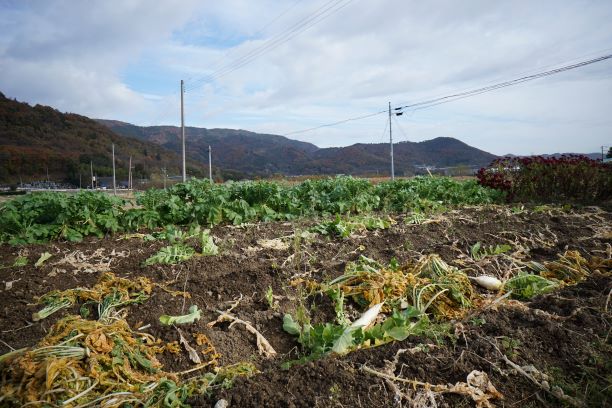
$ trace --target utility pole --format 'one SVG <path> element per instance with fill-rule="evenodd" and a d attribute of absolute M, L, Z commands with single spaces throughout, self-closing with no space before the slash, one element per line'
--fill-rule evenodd
<path fill-rule="evenodd" d="M 116 186 L 116 182 L 115 163 L 115 157 L 114 148 L 114 144 L 112 144 L 112 153 L 113 171 L 113 189 L 115 197 L 117 195 Z"/>
<path fill-rule="evenodd" d="M 390 148 L 391 168 L 391 180 L 395 180 L 394 169 L 394 157 L 393 150 L 392 129 L 392 119 L 391 108 L 391 104 L 389 101 L 389 111 L 388 109 L 389 115 L 389 124 L 390 144 Z"/>
<path fill-rule="evenodd" d="M 93 163 L 94 162 L 90 161 L 91 180 L 91 186 L 93 191 L 95 189 L 94 182 L 95 184 L 95 180 L 93 172 Z"/>
<path fill-rule="evenodd" d="M 129 162 L 128 181 L 128 188 L 131 192 L 132 188 L 132 156 L 130 156 L 129 158 Z"/>
<path fill-rule="evenodd" d="M 209 164 L 209 180 L 211 184 L 213 183 L 212 174 L 212 170 L 211 153 L 211 148 L 210 144 L 208 148 Z"/>
<path fill-rule="evenodd" d="M 181 123 L 182 145 L 182 181 L 186 183 L 186 172 L 185 149 L 185 138 L 184 115 L 184 82 L 182 79 L 180 83 L 181 87 L 180 91 L 181 95 Z"/>

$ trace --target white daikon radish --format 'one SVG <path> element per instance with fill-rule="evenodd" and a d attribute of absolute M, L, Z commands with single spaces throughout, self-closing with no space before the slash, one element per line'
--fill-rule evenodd
<path fill-rule="evenodd" d="M 356 329 L 360 327 L 367 327 L 374 322 L 381 310 L 383 303 L 380 303 L 373 306 L 369 309 L 357 320 L 352 323 L 349 327 L 349 329 Z"/>
<path fill-rule="evenodd" d="M 470 277 L 470 279 L 474 280 L 477 284 L 489 290 L 497 290 L 501 288 L 503 283 L 498 279 L 494 277 L 485 275 L 481 275 L 483 276 L 474 277 Z"/>
<path fill-rule="evenodd" d="M 333 345 L 332 350 L 334 353 L 341 354 L 346 354 L 353 346 L 353 333 L 361 328 L 365 329 L 375 321 L 382 307 L 383 303 L 380 303 L 373 306 L 369 309 L 357 320 L 347 327 L 339 338 L 337 338 Z"/>

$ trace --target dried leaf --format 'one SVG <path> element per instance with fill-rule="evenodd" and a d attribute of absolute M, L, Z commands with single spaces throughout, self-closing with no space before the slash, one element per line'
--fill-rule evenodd
<path fill-rule="evenodd" d="M 488 400 L 495 399 L 503 399 L 503 395 L 496 389 L 490 381 L 486 373 L 476 370 L 474 370 L 467 375 L 467 383 L 459 382 L 449 388 L 448 392 L 456 393 L 468 396 L 475 402 L 477 408 L 492 408 L 495 406 Z"/>
<path fill-rule="evenodd" d="M 181 330 L 177 328 L 177 330 L 179 334 L 179 340 L 180 342 L 188 353 L 190 359 L 193 363 L 197 364 L 201 364 L 201 360 L 197 352 L 194 348 L 190 346 L 188 342 L 184 336 Z"/>
<path fill-rule="evenodd" d="M 114 343 L 111 338 L 107 337 L 103 331 L 99 330 L 95 330 L 88 335 L 85 340 L 85 344 L 91 349 L 99 353 L 107 353 L 111 351 L 114 347 Z"/>
<path fill-rule="evenodd" d="M 261 239 L 257 241 L 258 245 L 259 245 L 264 248 L 268 249 L 279 250 L 286 250 L 290 247 L 288 243 L 283 241 L 279 238 L 275 238 L 277 239 Z"/>

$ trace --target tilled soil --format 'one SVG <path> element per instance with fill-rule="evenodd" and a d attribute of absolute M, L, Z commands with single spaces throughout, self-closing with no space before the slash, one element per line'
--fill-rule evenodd
<path fill-rule="evenodd" d="M 303 233 L 318 220 L 214 227 L 211 232 L 221 252 L 218 256 L 194 258 L 182 264 L 144 266 L 144 261 L 168 243 L 116 236 L 75 243 L 55 243 L 17 247 L 0 245 L 0 306 L 1 314 L 0 353 L 36 344 L 55 321 L 65 315 L 78 312 L 78 306 L 57 313 L 40 322 L 32 323 L 31 314 L 39 309 L 34 299 L 50 290 L 92 286 L 106 270 L 122 277 L 144 276 L 173 290 L 190 292 L 190 300 L 157 288 L 144 304 L 127 307 L 127 322 L 167 342 L 179 340 L 176 329 L 159 324 L 160 314 L 180 315 L 195 303 L 204 312 L 200 321 L 180 327 L 188 341 L 194 343 L 196 333 L 206 334 L 220 355 L 219 365 L 252 361 L 261 373 L 249 378 L 237 378 L 230 389 L 215 389 L 211 395 L 193 398 L 190 405 L 209 407 L 222 398 L 234 407 L 300 407 L 475 406 L 469 397 L 428 392 L 426 387 L 415 387 L 373 375 L 369 369 L 399 378 L 434 384 L 462 383 L 473 369 L 484 372 L 505 399 L 492 401 L 498 406 L 537 407 L 568 405 L 520 372 L 513 364 L 546 374 L 549 390 L 558 385 L 568 396 L 586 402 L 586 406 L 606 406 L 612 398 L 611 321 L 612 278 L 608 275 L 595 274 L 577 285 L 524 302 L 502 302 L 486 310 L 474 312 L 462 322 L 452 322 L 451 335 L 436 339 L 414 337 L 375 348 L 360 350 L 341 357 L 333 356 L 283 370 L 281 363 L 301 357 L 301 350 L 295 338 L 282 330 L 282 314 L 295 311 L 297 294 L 290 281 L 302 277 L 320 281 L 343 274 L 346 263 L 364 255 L 386 264 L 394 257 L 400 264 L 423 254 L 437 253 L 447 262 L 467 269 L 469 275 L 485 273 L 505 278 L 516 265 L 510 259 L 542 262 L 554 259 L 566 250 L 577 250 L 586 256 L 610 257 L 612 238 L 612 214 L 594 207 L 570 210 L 547 208 L 476 207 L 447 211 L 415 225 L 410 215 L 393 217 L 397 223 L 387 230 L 365 232 L 345 239 Z M 254 336 L 238 324 L 219 323 L 211 327 L 207 325 L 239 298 L 238 306 L 231 313 L 253 325 L 279 354 L 267 359 L 259 353 Z M 512 257 L 496 256 L 469 263 L 469 250 L 477 241 L 487 248 L 500 244 L 512 245 Z M 333 306 L 327 297 L 315 296 L 308 299 L 313 322 L 333 321 Z M 159 357 L 166 371 L 184 371 L 194 366 L 185 352 L 178 355 L 166 353 Z M 28 256 L 28 266 L 10 267 L 18 255 Z M 44 251 L 53 256 L 40 267 L 33 265 Z M 272 306 L 265 294 L 274 294 Z"/>

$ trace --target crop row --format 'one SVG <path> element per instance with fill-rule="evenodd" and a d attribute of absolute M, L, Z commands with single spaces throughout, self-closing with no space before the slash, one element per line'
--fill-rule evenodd
<path fill-rule="evenodd" d="M 390 212 L 423 211 L 446 205 L 483 204 L 497 202 L 503 199 L 503 193 L 480 185 L 475 181 L 455 181 L 449 178 L 418 177 L 410 180 L 399 180 L 374 184 L 367 180 L 344 176 L 313 181 L 309 180 L 292 186 L 274 182 L 259 181 L 230 182 L 223 184 L 211 184 L 205 180 L 194 180 L 174 186 L 166 190 L 149 190 L 137 196 L 136 207 L 119 198 L 102 193 L 84 191 L 73 195 L 57 193 L 36 193 L 20 197 L 4 204 L 0 209 L 0 241 L 15 244 L 42 242 L 54 239 L 77 241 L 88 235 L 102 236 L 108 233 L 136 231 L 143 228 L 151 229 L 168 225 L 215 225 L 223 223 L 239 224 L 252 221 L 288 220 L 300 217 L 367 213 L 375 211 Z"/>

